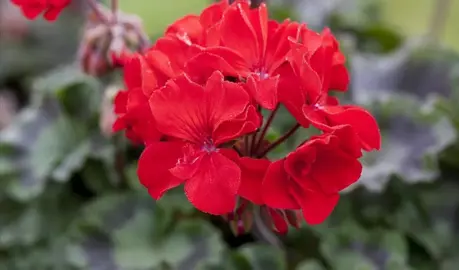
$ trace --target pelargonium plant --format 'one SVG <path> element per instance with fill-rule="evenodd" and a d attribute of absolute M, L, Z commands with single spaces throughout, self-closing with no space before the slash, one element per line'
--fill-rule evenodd
<path fill-rule="evenodd" d="M 118 18 L 118 13 L 103 13 L 97 3 L 87 0 L 100 22 L 111 30 L 122 25 L 121 30 L 129 30 L 138 46 L 106 46 L 114 66 L 123 67 L 125 90 L 119 91 L 114 100 L 114 108 L 117 118 L 113 126 L 114 131 L 124 131 L 127 138 L 133 143 L 145 147 L 138 161 L 138 177 L 153 199 L 158 200 L 170 189 L 183 185 L 186 197 L 198 210 L 213 215 L 220 215 L 230 222 L 237 232 L 249 230 L 252 214 L 260 215 L 266 224 L 281 234 L 287 232 L 290 225 L 298 227 L 302 218 L 311 225 L 322 223 L 331 214 L 339 199 L 339 193 L 359 179 L 362 169 L 359 159 L 364 151 L 379 150 L 381 145 L 380 131 L 374 117 L 363 108 L 352 105 L 341 105 L 331 91 L 346 91 L 349 84 L 349 76 L 339 44 L 328 28 L 317 34 L 304 24 L 288 20 L 281 22 L 269 19 L 267 7 L 264 3 L 253 9 L 246 0 L 217 2 L 204 9 L 200 15 L 187 15 L 172 23 L 155 43 L 147 46 L 140 28 Z M 30 19 L 44 11 L 46 20 L 54 20 L 70 1 L 60 0 L 13 0 Z M 313 127 L 320 130 L 322 134 L 307 138 L 285 157 L 275 160 L 268 158 L 268 154 L 299 130 Z M 266 137 L 280 107 L 285 107 L 296 123 L 289 131 L 275 139 Z M 111 31 L 111 39 L 119 38 Z M 269 112 L 266 119 L 261 112 Z M 128 40 L 122 37 L 116 42 Z"/>

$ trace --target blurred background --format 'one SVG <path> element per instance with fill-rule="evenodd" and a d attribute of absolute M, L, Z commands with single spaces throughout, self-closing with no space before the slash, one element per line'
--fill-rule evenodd
<path fill-rule="evenodd" d="M 156 203 L 148 196 L 136 177 L 136 160 L 141 150 L 109 133 L 113 117 L 110 100 L 114 92 L 123 87 L 120 74 L 110 74 L 99 79 L 83 74 L 75 61 L 85 21 L 83 1 L 75 1 L 57 23 L 51 24 L 41 20 L 28 22 L 8 0 L 0 0 L 0 270 L 65 270 L 69 269 L 108 270 L 192 269 L 213 270 L 280 270 L 287 269 L 310 270 L 455 270 L 459 269 L 459 64 L 459 0 L 267 0 L 272 18 L 282 20 L 288 17 L 307 22 L 310 27 L 319 30 L 328 25 L 337 36 L 347 56 L 352 78 L 351 90 L 341 98 L 345 102 L 361 104 L 377 116 L 383 135 L 383 151 L 363 156 L 364 171 L 360 182 L 346 191 L 331 217 L 323 224 L 312 227 L 305 224 L 299 230 L 291 229 L 287 235 L 278 236 L 255 224 L 255 232 L 235 237 L 225 221 L 196 212 L 178 188 Z M 127 13 L 138 14 L 152 40 L 161 35 L 167 25 L 186 13 L 199 13 L 211 0 L 120 0 L 121 9 Z M 291 119 L 286 115 L 277 119 L 273 132 L 281 132 L 291 126 Z M 289 151 L 288 145 L 274 153 L 281 156 Z M 296 138 L 299 142 L 308 134 L 299 132 Z"/>

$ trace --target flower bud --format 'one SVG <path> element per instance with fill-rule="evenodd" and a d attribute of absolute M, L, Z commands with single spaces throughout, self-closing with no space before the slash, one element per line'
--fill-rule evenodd
<path fill-rule="evenodd" d="M 102 76 L 112 71 L 116 68 L 122 66 L 132 53 L 145 50 L 148 46 L 147 37 L 144 33 L 141 20 L 136 16 L 128 15 L 117 12 L 116 17 L 108 10 L 99 5 L 99 14 L 90 13 L 88 19 L 80 46 L 79 53 L 79 58 L 83 71 L 94 76 Z"/>

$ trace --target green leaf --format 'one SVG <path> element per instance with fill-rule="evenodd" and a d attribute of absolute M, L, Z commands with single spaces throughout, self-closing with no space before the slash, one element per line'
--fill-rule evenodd
<path fill-rule="evenodd" d="M 42 97 L 51 96 L 58 99 L 64 112 L 72 116 L 87 120 L 94 118 L 95 114 L 98 113 L 102 97 L 101 85 L 96 79 L 83 73 L 80 67 L 75 65 L 70 65 L 53 70 L 46 75 L 35 81 L 34 90 L 38 93 L 42 95 Z"/>
<path fill-rule="evenodd" d="M 86 131 L 83 125 L 61 116 L 49 127 L 40 133 L 35 144 L 31 147 L 29 160 L 30 171 L 31 177 L 28 182 L 15 182 L 9 188 L 12 195 L 19 200 L 28 200 L 34 198 L 42 192 L 48 179 L 53 173 L 55 168 L 58 168 L 55 175 L 62 181 L 67 180 L 72 170 L 77 168 L 85 157 L 89 150 L 84 148 L 78 151 L 74 150 L 84 139 Z M 66 159 L 69 153 L 70 157 Z"/>
<path fill-rule="evenodd" d="M 422 106 L 416 101 L 411 100 L 411 104 L 401 99 L 394 105 L 388 105 L 393 103 L 387 103 L 374 110 L 379 118 L 379 122 L 383 138 L 382 148 L 379 152 L 366 153 L 362 161 L 364 165 L 364 169 L 359 183 L 372 191 L 382 191 L 393 175 L 399 175 L 405 182 L 412 183 L 431 181 L 438 175 L 438 161 L 437 157 L 439 153 L 456 140 L 456 132 L 449 120 L 445 117 L 439 117 L 431 118 L 433 112 L 421 112 L 419 108 Z M 391 109 L 385 111 L 386 106 Z"/>
<path fill-rule="evenodd" d="M 239 249 L 239 253 L 246 257 L 252 268 L 252 270 L 264 270 L 268 269 L 277 270 L 282 270 L 287 269 L 285 253 L 283 251 L 271 246 L 251 244 L 252 245 L 245 245 Z"/>
<path fill-rule="evenodd" d="M 333 269 L 340 270 L 347 270 L 351 269 L 356 270 L 376 270 L 377 268 L 370 260 L 366 258 L 362 255 L 356 252 L 344 252 L 336 256 L 332 262 L 331 262 L 333 266 Z"/>
<path fill-rule="evenodd" d="M 55 181 L 63 182 L 69 180 L 73 172 L 81 168 L 92 150 L 91 145 L 89 139 L 81 143 L 73 150 L 65 156 L 58 166 L 53 171 L 51 176 Z"/>
<path fill-rule="evenodd" d="M 297 266 L 296 270 L 324 270 L 325 268 L 318 262 L 314 260 L 307 260 L 302 262 Z"/>
<path fill-rule="evenodd" d="M 2 204 L 6 209 L 2 209 L 2 214 L 0 218 L 0 248 L 6 248 L 19 245 L 20 246 L 27 246 L 35 243 L 40 239 L 43 222 L 41 214 L 37 206 L 33 205 L 25 208 L 3 201 Z"/>
<path fill-rule="evenodd" d="M 165 263 L 174 269 L 194 269 L 201 265 L 218 263 L 224 247 L 219 234 L 213 227 L 203 221 L 197 220 L 184 220 L 171 227 L 170 219 L 164 218 L 168 210 L 155 205 L 150 197 L 145 193 L 136 193 L 116 194 L 103 196 L 86 207 L 75 224 L 74 231 L 75 239 L 68 249 L 68 261 L 80 269 L 93 269 L 104 266 L 110 269 L 150 269 L 160 266 Z"/>

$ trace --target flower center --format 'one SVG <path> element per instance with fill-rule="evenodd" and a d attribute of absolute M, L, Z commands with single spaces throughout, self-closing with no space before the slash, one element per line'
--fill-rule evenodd
<path fill-rule="evenodd" d="M 205 140 L 204 141 L 201 147 L 201 150 L 208 153 L 213 152 L 215 152 L 217 149 L 212 139 L 210 138 L 209 138 Z"/>
<path fill-rule="evenodd" d="M 269 74 L 265 72 L 261 71 L 257 72 L 255 72 L 260 78 L 260 79 L 264 80 L 269 78 Z"/>

